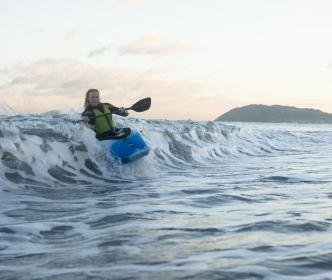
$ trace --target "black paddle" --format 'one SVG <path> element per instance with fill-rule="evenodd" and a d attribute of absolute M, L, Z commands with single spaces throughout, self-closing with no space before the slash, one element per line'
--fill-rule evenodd
<path fill-rule="evenodd" d="M 133 110 L 137 112 L 141 112 L 145 111 L 149 109 L 151 105 L 151 99 L 152 98 L 148 97 L 137 102 L 130 107 L 129 108 L 125 108 L 125 110 Z"/>

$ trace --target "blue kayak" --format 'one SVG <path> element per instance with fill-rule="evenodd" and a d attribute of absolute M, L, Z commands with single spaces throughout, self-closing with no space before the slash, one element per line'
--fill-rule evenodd
<path fill-rule="evenodd" d="M 123 163 L 128 163 L 139 159 L 147 155 L 150 151 L 150 147 L 146 144 L 144 140 L 138 131 L 132 130 L 130 134 L 126 138 L 122 139 L 117 139 L 105 140 L 103 141 L 106 148 L 106 150 L 110 152 L 114 159 L 119 160 Z"/>

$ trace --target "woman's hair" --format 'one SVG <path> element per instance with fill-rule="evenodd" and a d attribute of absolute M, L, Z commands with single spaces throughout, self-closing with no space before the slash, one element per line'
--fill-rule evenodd
<path fill-rule="evenodd" d="M 89 97 L 91 92 L 97 92 L 99 96 L 99 92 L 98 89 L 89 89 L 86 93 L 85 98 L 84 105 L 85 109 L 89 104 Z"/>

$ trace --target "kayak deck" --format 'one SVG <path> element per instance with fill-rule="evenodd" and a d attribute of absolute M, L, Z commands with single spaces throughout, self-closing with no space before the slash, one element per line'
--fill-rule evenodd
<path fill-rule="evenodd" d="M 103 141 L 107 151 L 110 152 L 114 159 L 119 160 L 123 163 L 128 163 L 139 159 L 147 155 L 150 151 L 150 147 L 146 144 L 144 140 L 138 131 L 133 130 L 130 135 L 126 138 L 122 139 L 117 139 L 105 140 Z"/>

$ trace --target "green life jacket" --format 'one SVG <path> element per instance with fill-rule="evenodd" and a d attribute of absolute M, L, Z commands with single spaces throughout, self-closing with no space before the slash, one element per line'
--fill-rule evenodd
<path fill-rule="evenodd" d="M 103 108 L 104 112 L 101 111 L 97 108 L 92 108 L 92 112 L 94 113 L 96 118 L 95 121 L 95 129 L 96 133 L 102 133 L 110 130 L 114 128 L 115 128 L 115 122 L 113 121 L 111 113 L 108 106 L 109 105 L 103 104 Z M 109 114 L 105 116 L 100 116 L 104 114 Z"/>

